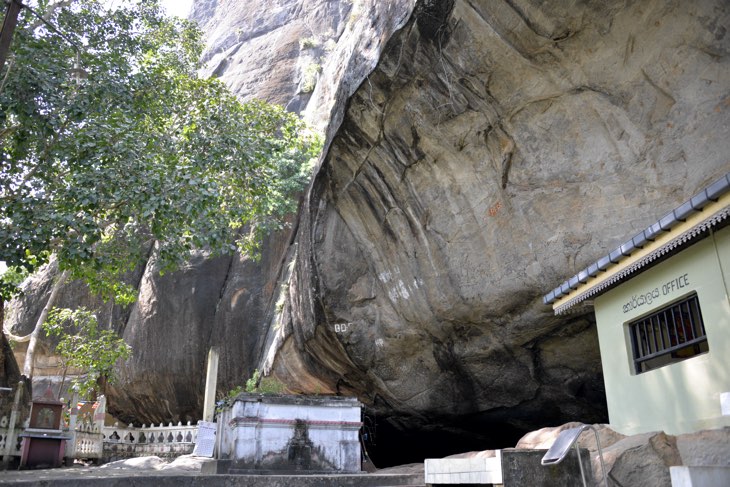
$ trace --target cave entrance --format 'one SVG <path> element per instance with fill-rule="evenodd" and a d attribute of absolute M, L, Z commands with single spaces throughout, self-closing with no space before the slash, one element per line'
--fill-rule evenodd
<path fill-rule="evenodd" d="M 383 468 L 414 463 L 421 463 L 427 458 L 441 458 L 451 455 L 465 452 L 514 447 L 518 440 L 529 431 L 504 424 L 493 424 L 486 428 L 475 428 L 469 429 L 443 425 L 423 427 L 404 428 L 385 417 L 365 414 L 363 424 L 362 436 L 366 452 L 370 459 L 377 468 Z"/>

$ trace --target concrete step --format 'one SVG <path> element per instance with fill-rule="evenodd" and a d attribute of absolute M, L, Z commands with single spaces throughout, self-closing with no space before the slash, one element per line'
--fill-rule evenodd
<path fill-rule="evenodd" d="M 224 484 L 234 486 L 267 487 L 388 487 L 405 486 L 409 487 L 418 486 L 425 487 L 423 475 L 405 474 L 344 474 L 298 475 L 294 474 L 286 475 L 248 475 L 244 474 L 232 475 L 222 475 L 228 478 L 230 483 Z"/>

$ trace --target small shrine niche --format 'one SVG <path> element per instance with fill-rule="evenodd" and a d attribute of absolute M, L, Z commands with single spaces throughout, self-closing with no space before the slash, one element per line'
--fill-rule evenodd
<path fill-rule="evenodd" d="M 57 430 L 61 430 L 61 423 L 63 404 L 61 401 L 55 399 L 50 388 L 48 388 L 43 396 L 32 401 L 32 405 L 30 418 L 29 427 L 34 429 Z"/>
<path fill-rule="evenodd" d="M 19 435 L 22 440 L 20 468 L 52 468 L 61 466 L 65 449 L 66 442 L 69 438 L 64 436 L 61 427 L 61 421 L 63 409 L 63 403 L 55 398 L 52 391 L 49 387 L 43 396 L 33 399 L 28 427 L 23 434 Z"/>

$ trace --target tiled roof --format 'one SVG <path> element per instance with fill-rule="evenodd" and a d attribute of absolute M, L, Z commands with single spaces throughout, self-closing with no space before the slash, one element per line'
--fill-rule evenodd
<path fill-rule="evenodd" d="M 624 260 L 637 250 L 654 241 L 656 237 L 665 232 L 669 231 L 695 213 L 699 212 L 709 204 L 716 201 L 730 191 L 730 172 L 716 181 L 642 231 L 561 284 L 543 297 L 544 304 L 551 304 L 568 294 L 590 279 L 595 277 L 613 265 L 617 264 Z M 701 223 L 678 236 L 627 268 L 596 288 L 592 288 L 590 293 L 585 293 L 561 305 L 560 309 L 556 309 L 556 314 L 564 311 L 581 301 L 609 287 L 640 268 L 690 240 L 710 227 L 718 224 L 727 218 L 729 209 L 725 208 L 724 212 L 717 213 Z"/>

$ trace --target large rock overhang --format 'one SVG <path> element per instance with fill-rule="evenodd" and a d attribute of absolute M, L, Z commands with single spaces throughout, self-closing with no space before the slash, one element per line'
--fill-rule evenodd
<path fill-rule="evenodd" d="M 643 6 L 611 2 L 519 10 L 513 2 L 456 2 L 442 29 L 422 28 L 417 16 L 392 37 L 376 68 L 349 99 L 343 122 L 333 137 L 307 199 L 297 237 L 298 251 L 282 333 L 283 343 L 274 360 L 273 371 L 287 383 L 304 391 L 318 386 L 357 395 L 378 423 L 379 448 L 394 454 L 413 453 L 411 462 L 428 446 L 428 455 L 451 454 L 434 450 L 440 447 L 477 448 L 508 444 L 513 433 L 579 418 L 585 422 L 605 422 L 603 379 L 592 313 L 555 317 L 541 301 L 547 283 L 558 282 L 569 268 L 577 271 L 624 235 L 656 218 L 656 206 L 671 207 L 727 170 L 719 127 L 726 127 L 724 58 L 712 57 L 712 83 L 697 86 L 693 75 L 701 69 L 683 65 L 706 61 L 677 48 L 677 33 L 696 25 L 699 43 L 719 52 L 725 43 L 698 26 L 693 5 L 647 9 Z M 660 65 L 678 66 L 676 79 L 663 77 Z M 701 102 L 705 109 L 701 118 L 686 118 Z"/>

